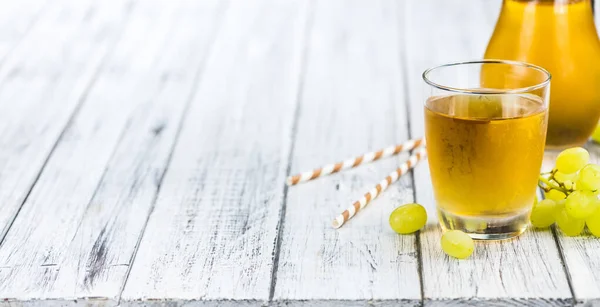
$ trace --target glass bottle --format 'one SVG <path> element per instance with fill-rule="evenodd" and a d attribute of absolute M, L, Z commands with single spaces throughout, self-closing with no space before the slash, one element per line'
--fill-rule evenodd
<path fill-rule="evenodd" d="M 600 114 L 600 44 L 594 23 L 592 0 L 504 0 L 499 18 L 484 57 L 488 59 L 506 59 L 526 62 L 545 67 L 552 75 L 548 129 L 546 144 L 547 148 L 563 148 L 581 145 L 585 143 L 596 127 Z"/>

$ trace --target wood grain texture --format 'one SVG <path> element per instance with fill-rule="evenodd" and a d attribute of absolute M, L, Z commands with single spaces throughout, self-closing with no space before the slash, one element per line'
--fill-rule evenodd
<path fill-rule="evenodd" d="M 129 7 L 127 2 L 100 5 L 96 2 L 87 0 L 81 1 L 57 0 L 43 11 L 33 27 L 26 36 L 4 60 L 0 70 L 0 141 L 2 148 L 0 155 L 0 202 L 2 206 L 0 213 L 0 240 L 4 236 L 41 170 L 61 133 L 86 92 L 96 73 L 103 58 L 116 40 L 118 32 Z"/>
<path fill-rule="evenodd" d="M 468 261 L 451 259 L 443 253 L 439 245 L 441 234 L 435 215 L 434 199 L 427 166 L 421 164 L 415 171 L 417 200 L 427 207 L 431 219 L 427 228 L 420 236 L 423 259 L 423 276 L 425 305 L 474 305 L 481 304 L 502 306 L 511 305 L 545 306 L 550 305 L 570 305 L 573 300 L 556 243 L 550 231 L 528 231 L 518 238 L 508 241 L 486 243 L 478 242 L 474 253 Z M 481 1 L 463 1 L 443 2 L 428 0 L 408 2 L 407 12 L 421 12 L 405 15 L 407 39 L 406 60 L 408 64 L 408 77 L 412 136 L 423 136 L 423 107 L 426 91 L 417 91 L 424 86 L 420 75 L 424 69 L 441 63 L 481 58 L 493 29 L 494 23 L 490 16 L 496 16 L 499 5 L 498 0 L 495 7 Z"/>
<path fill-rule="evenodd" d="M 294 112 L 296 107 L 308 8 L 308 3 L 303 1 L 263 1 L 233 1 L 229 8 L 186 120 L 154 209 L 149 221 L 121 299 L 121 305 L 203 304 L 214 305 L 233 303 L 260 305 L 269 299 L 272 269 L 290 147 Z"/>
<path fill-rule="evenodd" d="M 395 207 L 412 201 L 413 195 L 410 176 L 404 177 L 339 230 L 332 229 L 332 219 L 398 166 L 398 158 L 392 158 L 289 188 L 284 219 L 274 297 L 275 302 L 287 305 L 329 305 L 337 301 L 342 305 L 365 305 L 369 303 L 397 305 L 418 305 L 421 299 L 415 235 L 400 236 L 392 231 L 387 221 L 390 213 Z M 292 173 L 307 170 L 327 162 L 407 140 L 408 132 L 404 108 L 400 58 L 402 39 L 398 22 L 402 13 L 397 1 L 318 1 L 307 51 L 308 65 L 303 88 L 293 154 Z"/>
<path fill-rule="evenodd" d="M 200 65 L 208 49 L 222 5 L 217 1 L 189 3 L 173 1 L 159 6 L 152 2 L 137 4 L 116 48 L 112 51 L 81 109 L 66 131 L 10 230 L 0 250 L 0 299 L 19 300 L 18 304 L 89 304 L 113 306 L 117 304 L 136 247 L 157 192 L 172 149 L 184 109 L 193 91 Z"/>
<path fill-rule="evenodd" d="M 420 305 L 423 292 L 426 305 L 459 305 L 529 306 L 570 305 L 573 301 L 567 275 L 578 306 L 600 306 L 600 241 L 589 236 L 571 238 L 545 231 L 531 231 L 511 242 L 480 244 L 469 261 L 450 260 L 441 252 L 427 165 L 418 166 L 413 179 L 406 175 L 339 231 L 330 228 L 332 218 L 400 163 L 395 157 L 288 189 L 283 186 L 287 174 L 423 135 L 421 73 L 427 67 L 446 62 L 480 58 L 499 12 L 499 1 L 380 0 L 246 1 L 150 0 L 23 0 L 0 2 L 0 243 L 0 306 L 260 306 L 371 306 Z M 419 235 L 399 236 L 387 228 L 389 212 L 402 203 L 413 202 L 413 196 L 429 208 L 429 227 Z M 593 161 L 600 162 L 600 146 L 588 144 Z"/>

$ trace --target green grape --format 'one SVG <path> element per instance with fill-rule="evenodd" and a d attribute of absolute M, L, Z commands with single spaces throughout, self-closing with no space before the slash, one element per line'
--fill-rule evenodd
<path fill-rule="evenodd" d="M 442 235 L 441 242 L 442 249 L 446 254 L 455 258 L 462 259 L 468 258 L 474 251 L 474 243 L 472 238 L 465 233 L 461 231 L 457 230 L 451 230 L 447 231 Z"/>
<path fill-rule="evenodd" d="M 556 218 L 556 223 L 563 233 L 568 236 L 576 236 L 580 234 L 583 230 L 585 226 L 585 220 L 576 219 L 567 214 L 566 208 L 557 213 Z"/>
<path fill-rule="evenodd" d="M 599 237 L 600 237 L 600 209 L 597 209 L 594 214 L 593 214 L 589 217 L 586 220 L 586 224 L 588 229 L 594 236 Z"/>
<path fill-rule="evenodd" d="M 530 219 L 532 224 L 533 225 L 538 228 L 545 228 L 551 226 L 555 221 L 555 213 L 557 206 L 556 202 L 550 199 L 546 199 L 539 202 L 537 206 L 533 208 Z"/>
<path fill-rule="evenodd" d="M 597 126 L 591 137 L 592 137 L 592 140 L 598 143 L 600 143 L 600 125 L 598 126 Z"/>
<path fill-rule="evenodd" d="M 557 213 L 559 212 L 557 211 L 564 210 L 566 202 L 566 199 L 561 200 L 556 202 L 556 207 Z"/>
<path fill-rule="evenodd" d="M 577 172 L 587 164 L 589 159 L 589 155 L 588 151 L 583 148 L 579 147 L 573 147 L 575 148 L 570 148 L 563 151 L 559 154 L 556 160 L 556 169 L 560 172 L 566 174 L 572 174 Z"/>
<path fill-rule="evenodd" d="M 572 180 L 572 181 L 574 184 L 574 188 L 576 188 L 576 184 L 579 180 L 579 173 L 576 173 Z"/>
<path fill-rule="evenodd" d="M 569 180 L 573 181 L 576 175 L 576 173 L 569 174 L 565 174 L 560 172 L 556 172 L 554 175 L 554 178 L 559 182 L 564 183 L 564 182 Z"/>
<path fill-rule="evenodd" d="M 554 217 L 555 221 L 557 220 L 559 215 L 565 210 L 566 199 L 562 199 L 564 200 L 557 201 L 556 204 L 554 212 Z"/>
<path fill-rule="evenodd" d="M 389 218 L 389 222 L 392 229 L 396 232 L 400 234 L 408 234 L 416 232 L 420 229 L 426 224 L 427 220 L 427 215 L 426 211 L 423 206 L 415 203 L 411 203 L 399 207 L 394 210 L 391 214 Z"/>
<path fill-rule="evenodd" d="M 549 199 L 551 200 L 558 201 L 562 199 L 565 199 L 566 195 L 562 192 L 558 190 L 554 189 L 549 190 L 551 191 L 545 193 L 545 199 Z"/>
<path fill-rule="evenodd" d="M 567 180 L 563 182 L 563 186 L 564 185 L 566 189 L 570 190 L 575 189 L 576 186 L 574 182 L 570 180 Z"/>
<path fill-rule="evenodd" d="M 534 199 L 533 207 L 536 207 L 539 201 L 538 198 L 537 194 L 536 196 L 535 194 Z"/>
<path fill-rule="evenodd" d="M 576 185 L 578 190 L 587 190 L 594 191 L 600 189 L 600 166 L 593 164 L 587 164 L 579 173 L 578 180 Z"/>
<path fill-rule="evenodd" d="M 566 212 L 572 217 L 576 219 L 584 219 L 591 215 L 596 209 L 598 200 L 596 195 L 591 191 L 583 190 L 579 190 L 572 193 L 567 197 L 565 207 Z"/>

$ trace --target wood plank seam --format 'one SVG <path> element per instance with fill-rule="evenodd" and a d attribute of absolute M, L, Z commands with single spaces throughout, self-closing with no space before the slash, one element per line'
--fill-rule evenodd
<path fill-rule="evenodd" d="M 577 299 L 575 293 L 571 275 L 569 271 L 563 250 L 563 247 L 560 242 L 558 235 L 557 226 L 553 224 L 550 228 L 556 245 L 563 268 L 569 287 L 573 300 L 574 304 L 577 304 Z M 537 190 L 539 191 L 540 199 L 545 199 L 545 195 L 542 189 L 540 188 Z"/>
<path fill-rule="evenodd" d="M 556 234 L 563 253 L 565 266 L 568 271 L 568 278 L 571 280 L 575 299 L 574 305 L 579 306 L 600 306 L 600 279 L 598 273 L 600 272 L 598 258 L 599 242 L 588 230 L 584 230 L 582 235 L 574 237 L 570 237 L 561 233 L 557 226 Z M 597 143 L 592 141 L 582 146 L 590 152 L 590 159 L 589 163 L 599 163 L 600 151 Z M 544 159 L 549 158 L 549 164 L 554 166 L 557 152 L 553 152 Z M 597 21 L 600 21 L 597 14 Z"/>
<path fill-rule="evenodd" d="M 304 43 L 300 64 L 300 75 L 298 81 L 295 107 L 291 132 L 290 131 L 291 140 L 288 153 L 288 164 L 286 168 L 286 177 L 291 176 L 291 170 L 296 137 L 297 133 L 299 118 L 300 107 L 303 97 L 304 79 L 305 81 L 308 58 L 308 47 L 311 34 L 311 30 L 314 23 L 315 0 L 310 0 L 308 6 L 308 10 L 304 28 L 304 35 L 303 39 Z M 268 302 L 272 302 L 274 297 L 279 263 L 279 259 L 283 232 L 283 227 L 285 222 L 285 218 L 288 190 L 290 186 L 286 184 L 283 189 L 283 194 L 277 232 L 276 243 L 274 253 Z"/>
<path fill-rule="evenodd" d="M 557 247 L 559 255 L 569 287 L 573 300 L 574 304 L 578 303 L 577 302 L 577 298 L 576 298 L 573 284 L 571 275 L 568 268 L 563 250 L 563 247 L 560 242 L 555 224 L 551 226 L 551 231 Z M 541 193 L 543 198 L 544 193 Z"/>
<path fill-rule="evenodd" d="M 109 170 L 109 165 L 106 165 L 103 170 L 101 175 L 88 201 L 85 205 L 85 212 L 92 204 L 93 199 L 94 200 L 100 189 Z M 124 126 L 117 139 L 119 139 L 115 142 L 110 154 L 108 161 L 111 161 L 116 154 L 118 149 L 119 145 L 126 135 L 127 130 L 131 123 L 132 118 L 128 118 Z M 73 113 L 73 119 L 77 116 L 78 111 L 83 105 L 83 103 L 77 107 L 76 112 Z M 81 225 L 84 220 L 80 219 L 75 229 L 80 229 Z M 92 86 L 95 81 L 97 76 L 100 75 L 101 68 L 96 74 L 93 79 Z M 69 130 L 70 123 L 65 127 L 65 131 Z M 91 89 L 91 85 L 86 91 Z M 60 139 L 57 143 L 60 143 Z M 51 155 L 50 153 L 49 157 L 50 159 Z"/>
<path fill-rule="evenodd" d="M 421 303 L 414 236 L 399 236 L 388 228 L 382 226 L 393 207 L 413 200 L 408 177 L 403 178 L 401 184 L 384 195 L 377 205 L 345 228 L 335 231 L 320 221 L 324 217 L 340 212 L 329 208 L 354 200 L 349 192 L 360 192 L 364 185 L 369 189 L 373 181 L 381 179 L 377 173 L 397 167 L 397 161 L 386 160 L 361 170 L 354 170 L 289 190 L 277 277 L 274 305 L 302 306 L 383 305 L 404 305 L 417 306 Z M 309 44 L 309 59 L 298 128 L 292 168 L 300 170 L 319 164 L 317 156 L 326 155 L 325 160 L 334 159 L 374 146 L 407 138 L 404 106 L 395 106 L 402 98 L 402 83 L 398 57 L 402 40 L 398 28 L 398 3 L 391 1 L 330 1 L 319 1 Z"/>
<path fill-rule="evenodd" d="M 265 0 L 258 3 L 233 1 L 214 45 L 214 51 L 207 64 L 202 83 L 200 84 L 179 138 L 152 215 L 148 223 L 129 277 L 121 298 L 121 305 L 132 306 L 157 303 L 190 304 L 226 300 L 264 304 L 268 299 L 277 225 L 282 198 L 287 152 L 289 146 L 302 48 L 302 29 L 306 19 L 306 3 L 300 1 L 282 2 Z M 268 112 L 283 110 L 285 117 L 274 117 Z M 245 116 L 248 112 L 260 112 L 255 116 Z M 260 171 L 264 176 L 256 176 Z M 251 144 L 242 144 L 246 140 Z"/>
<path fill-rule="evenodd" d="M 12 218 L 4 233 L 0 233 L 0 248 L 1 248 L 7 235 L 20 212 L 23 206 L 27 201 L 33 189 L 40 178 L 47 164 L 52 156 L 58 145 L 64 137 L 66 132 L 71 125 L 87 99 L 90 92 L 104 67 L 107 60 L 112 53 L 112 51 L 120 40 L 122 32 L 118 33 L 110 44 L 109 48 L 102 57 L 99 64 L 82 93 L 77 102 L 76 105 L 51 148 L 43 162 L 43 163 L 31 184 L 25 196 L 18 209 Z M 126 11 L 124 21 L 121 22 L 121 26 L 127 25 L 127 17 L 131 14 L 133 6 L 133 2 L 130 2 L 130 5 Z"/>
<path fill-rule="evenodd" d="M 411 139 L 416 138 L 414 137 L 411 125 L 411 115 L 409 86 L 408 59 L 406 47 L 402 47 L 399 54 L 400 60 L 401 72 L 403 76 L 403 88 L 405 89 L 403 94 L 406 117 L 406 122 L 408 138 Z M 421 246 L 422 246 L 421 239 L 421 229 L 415 233 L 415 248 L 417 255 L 417 261 L 421 299 L 420 306 L 424 306 L 424 300 L 425 296 L 424 292 L 423 269 L 423 258 Z M 412 187 L 413 201 L 417 203 L 417 190 L 414 169 L 411 169 L 409 174 Z M 404 19 L 400 18 L 398 22 L 398 27 L 401 34 L 406 38 L 406 28 Z M 399 9 L 400 16 L 404 16 L 404 12 L 406 9 L 406 2 L 401 2 Z"/>
<path fill-rule="evenodd" d="M 49 303 L 102 304 L 114 306 L 118 304 L 118 296 L 132 255 L 157 188 L 157 182 L 167 165 L 167 161 L 184 108 L 193 86 L 194 76 L 207 54 L 210 39 L 218 22 L 215 18 L 221 3 L 170 5 L 162 9 L 139 0 L 119 42 L 92 89 L 82 109 L 53 154 L 47 166 L 7 236 L 0 258 L 8 263 L 2 271 L 2 297 L 12 302 L 26 302 L 42 299 Z M 124 4 L 103 9 L 103 18 L 97 21 L 117 29 L 124 17 Z M 25 232 L 31 227 L 35 227 L 37 221 L 57 231 L 53 244 L 46 244 L 41 231 Z M 104 39 L 103 52 L 96 57 L 96 63 L 89 72 L 70 104 L 76 103 L 108 47 Z M 54 213 L 51 208 L 46 214 L 37 214 L 54 201 L 58 209 L 68 205 L 69 211 Z M 50 142 L 54 141 L 74 106 L 62 118 Z M 198 21 L 198 15 L 208 17 L 209 22 Z M 79 167 L 67 166 L 72 157 Z M 111 151 L 117 142 L 119 149 L 115 155 Z M 81 15 L 86 7 L 80 5 L 77 12 Z M 20 277 L 30 273 L 36 276 L 29 279 Z M 70 186 L 82 187 L 83 191 L 69 189 Z M 11 242 L 17 242 L 18 247 L 11 249 Z M 98 181 L 102 181 L 101 189 L 96 190 Z M 32 253 L 20 252 L 30 247 Z M 85 206 L 91 197 L 91 205 Z M 112 32 L 111 41 L 117 33 Z M 110 16 L 119 16 L 118 21 Z M 125 138 L 120 137 L 125 130 Z"/>
<path fill-rule="evenodd" d="M 160 194 L 163 181 L 169 169 L 175 149 L 185 122 L 187 118 L 188 111 L 202 81 L 206 64 L 214 52 L 214 48 L 213 47 L 221 28 L 224 18 L 219 18 L 220 22 L 217 24 L 209 43 L 206 48 L 209 49 L 208 53 L 201 62 L 194 75 L 192 83 L 192 88 L 186 100 L 181 119 L 178 124 L 175 134 L 175 139 L 170 150 L 166 163 L 166 167 L 156 182 L 157 188 L 148 214 L 146 218 L 141 232 L 135 245 L 134 250 L 129 262 L 126 274 L 118 294 L 118 305 L 120 305 L 123 292 L 127 283 L 142 240 L 149 221 L 154 211 L 158 195 Z M 225 16 L 230 3 L 228 0 L 221 3 L 218 14 L 221 17 Z"/>

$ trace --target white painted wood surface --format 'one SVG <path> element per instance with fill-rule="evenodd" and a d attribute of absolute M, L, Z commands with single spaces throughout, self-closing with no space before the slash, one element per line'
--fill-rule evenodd
<path fill-rule="evenodd" d="M 186 119 L 171 164 L 163 182 L 156 204 L 143 237 L 122 297 L 122 305 L 144 305 L 166 301 L 176 304 L 232 299 L 244 304 L 260 305 L 269 298 L 286 171 L 289 161 L 294 115 L 296 109 L 309 2 L 264 0 L 260 1 L 233 1 L 229 7 Z"/>
<path fill-rule="evenodd" d="M 426 163 L 394 185 L 339 231 L 330 227 L 332 218 L 400 163 L 396 157 L 287 189 L 284 184 L 285 175 L 422 135 L 423 69 L 444 62 L 481 58 L 499 11 L 500 1 L 288 0 L 173 0 L 3 0 L 0 9 L 0 305 L 15 306 L 161 306 L 318 305 L 322 306 L 409 305 L 567 305 L 600 306 L 600 241 L 592 237 L 569 238 L 550 231 L 530 231 L 512 242 L 478 244 L 472 260 L 455 261 L 442 254 Z M 415 200 L 429 207 L 430 225 L 418 235 L 398 236 L 388 228 L 388 215 L 396 206 Z M 600 161 L 600 146 L 588 144 L 595 161 Z"/>
<path fill-rule="evenodd" d="M 424 164 L 415 169 L 415 179 L 417 200 L 427 207 L 430 216 L 429 227 L 420 236 L 423 259 L 423 288 L 425 305 L 466 305 L 479 303 L 489 305 L 521 305 L 538 306 L 571 304 L 572 296 L 553 234 L 549 231 L 528 231 L 515 240 L 487 243 L 477 243 L 475 251 L 469 261 L 458 261 L 445 255 L 439 245 L 441 234 L 437 221 L 428 170 Z M 443 2 L 429 1 L 409 1 L 405 19 L 407 38 L 408 86 L 411 114 L 412 136 L 423 136 L 423 105 L 426 93 L 421 74 L 425 68 L 448 62 L 482 58 L 486 46 L 493 29 L 500 2 L 493 6 L 482 1 L 461 1 Z M 426 25 L 431 31 L 423 36 L 418 29 Z"/>
<path fill-rule="evenodd" d="M 127 11 L 127 6 L 119 2 L 109 5 L 87 0 L 80 1 L 60 0 L 48 6 L 35 23 L 35 28 L 31 29 L 4 58 L 0 69 L 0 142 L 2 149 L 0 153 L 0 202 L 2 206 L 0 213 L 0 240 L 4 236 L 46 161 L 64 127 L 75 110 L 93 79 L 102 59 L 114 43 Z M 89 16 L 89 11 L 94 11 L 94 16 Z"/>
<path fill-rule="evenodd" d="M 11 300 L 47 299 L 59 304 L 85 299 L 109 306 L 116 305 L 129 270 L 129 266 L 166 168 L 185 107 L 197 82 L 196 77 L 214 32 L 219 10 L 224 5 L 215 1 L 190 4 L 175 2 L 157 7 L 155 2 L 136 3 L 121 36 L 120 41 L 107 59 L 86 98 L 81 109 L 64 134 L 6 237 L 0 253 L 0 297 Z"/>
<path fill-rule="evenodd" d="M 392 231 L 387 222 L 390 212 L 397 206 L 412 201 L 413 193 L 410 177 L 406 176 L 369 205 L 367 209 L 339 230 L 333 230 L 331 220 L 399 165 L 396 159 L 388 159 L 352 170 L 289 188 L 286 201 L 280 252 L 276 268 L 274 301 L 288 305 L 317 304 L 321 306 L 376 303 L 413 306 L 419 305 L 421 299 L 415 235 L 399 236 Z M 407 118 L 404 106 L 402 70 L 400 59 L 403 37 L 398 24 L 402 10 L 398 1 L 354 1 L 336 0 L 317 2 L 307 48 L 307 66 L 300 100 L 291 169 L 292 173 L 313 168 L 329 161 L 357 155 L 363 151 L 401 142 L 408 139 Z"/>

